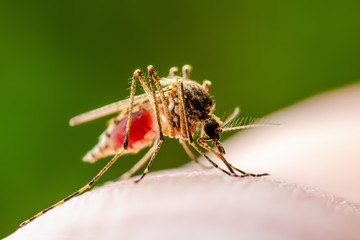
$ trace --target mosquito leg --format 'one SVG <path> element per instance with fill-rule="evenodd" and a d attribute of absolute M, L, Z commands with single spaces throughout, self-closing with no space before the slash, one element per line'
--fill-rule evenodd
<path fill-rule="evenodd" d="M 163 141 L 162 122 L 160 116 L 158 103 L 156 97 L 155 83 L 154 79 L 154 75 L 155 71 L 154 72 L 152 65 L 148 66 L 148 70 L 150 83 L 151 91 L 149 98 L 152 100 L 153 106 L 155 112 L 158 125 L 159 135 L 160 142 L 161 141 Z M 144 80 L 142 76 L 142 84 L 144 81 L 144 84 L 142 85 L 146 85 L 145 78 Z M 161 88 L 161 92 L 162 90 L 162 89 L 160 85 L 159 93 L 160 91 Z"/>
<path fill-rule="evenodd" d="M 202 122 L 201 127 L 201 133 L 200 137 L 202 138 L 205 137 L 204 125 Z"/>
<path fill-rule="evenodd" d="M 179 71 L 178 67 L 173 67 L 171 68 L 170 68 L 169 72 L 169 76 L 170 78 L 174 78 L 174 77 L 178 76 L 178 71 Z"/>
<path fill-rule="evenodd" d="M 268 176 L 269 174 L 270 173 L 265 173 L 257 174 L 245 172 L 237 168 L 230 164 L 231 168 L 232 168 L 237 171 L 243 174 L 243 176 L 248 176 L 257 177 Z"/>
<path fill-rule="evenodd" d="M 133 176 L 133 174 L 134 174 L 147 162 L 154 152 L 156 150 L 157 146 L 155 143 L 151 148 L 132 168 L 127 172 L 123 174 L 120 178 L 120 179 L 124 180 L 129 178 Z M 155 142 L 157 142 L 156 140 Z"/>
<path fill-rule="evenodd" d="M 186 142 L 180 139 L 179 141 L 182 145 L 185 151 L 191 160 L 198 164 L 200 164 L 196 157 L 195 157 L 191 151 L 188 147 L 186 143 L 184 143 Z"/>
<path fill-rule="evenodd" d="M 153 161 L 155 158 L 163 142 L 163 139 L 159 139 L 156 144 L 155 143 L 156 148 L 146 168 L 140 177 L 136 180 L 135 179 L 135 183 L 137 183 L 143 179 L 144 177 L 149 171 L 152 165 Z"/>
<path fill-rule="evenodd" d="M 146 83 L 145 79 L 143 78 L 140 70 L 136 70 L 134 73 L 131 89 L 130 103 L 129 108 L 128 120 L 126 130 L 123 146 L 121 149 L 109 162 L 89 183 L 80 189 L 64 199 L 59 202 L 40 212 L 34 216 L 20 224 L 20 228 L 26 225 L 38 217 L 42 215 L 52 209 L 60 205 L 74 197 L 80 194 L 89 188 L 108 170 L 116 161 L 126 150 L 128 146 L 128 140 L 129 138 L 131 121 L 133 109 L 136 86 L 136 79 L 139 78 L 141 82 L 146 93 L 151 97 L 151 92 L 149 88 Z M 156 103 L 153 98 L 148 97 L 151 102 L 153 101 Z"/>
<path fill-rule="evenodd" d="M 227 171 L 226 170 L 222 168 L 208 157 L 208 156 L 197 147 L 193 141 L 188 143 L 190 144 L 190 145 L 205 158 L 216 168 L 228 175 L 234 177 L 244 177 L 248 175 L 237 175 L 234 173 Z"/>
<path fill-rule="evenodd" d="M 223 161 L 223 162 L 229 170 L 230 172 L 235 174 L 234 170 L 224 157 L 223 155 L 218 153 L 208 146 L 204 141 L 211 140 L 205 137 L 199 137 L 201 138 L 197 139 L 198 144 L 205 149 L 214 154 Z"/>
<path fill-rule="evenodd" d="M 174 129 L 173 125 L 174 125 L 170 114 L 169 107 L 169 102 L 167 98 L 164 93 L 163 89 L 160 83 L 159 79 L 153 66 L 151 65 L 149 66 L 148 67 L 148 73 L 150 81 L 151 84 L 155 83 L 157 89 L 158 89 L 160 97 L 166 117 L 168 125 L 169 133 L 170 131 L 170 136 L 175 136 Z M 153 93 L 155 96 L 155 86 L 151 85 L 152 87 L 153 89 L 154 87 Z M 160 118 L 157 120 L 160 121 Z"/>
<path fill-rule="evenodd" d="M 155 71 L 153 67 L 152 65 L 148 66 L 148 71 L 150 84 L 151 92 L 151 96 L 153 100 L 154 109 L 156 114 L 157 124 L 158 122 L 159 135 L 155 150 L 146 168 L 143 173 L 138 180 L 134 182 L 137 183 L 148 173 L 151 166 L 155 157 L 157 154 L 162 144 L 164 139 L 163 136 L 162 128 L 162 124 L 159 111 L 159 107 L 157 102 L 155 89 L 155 85 L 157 85 L 160 94 L 161 100 L 164 104 L 165 112 L 169 110 L 167 106 L 167 100 L 163 92 L 163 90 L 158 79 Z M 168 122 L 169 124 L 173 122 Z M 170 119 L 170 115 L 169 113 L 169 117 Z"/>
<path fill-rule="evenodd" d="M 125 149 L 127 148 L 130 131 L 131 118 L 132 116 L 136 86 L 136 81 L 138 78 L 142 86 L 148 97 L 155 112 L 158 125 L 159 135 L 158 141 L 162 142 L 163 140 L 162 126 L 157 99 L 156 98 L 155 86 L 154 75 L 156 75 L 155 71 L 151 65 L 148 68 L 150 83 L 150 89 L 140 69 L 134 72 L 131 90 L 130 102 L 128 119 L 126 131 L 125 136 L 124 143 L 123 145 Z M 156 148 L 152 147 L 148 153 L 127 173 L 123 174 L 123 179 L 129 177 L 141 167 L 147 160 L 152 153 L 152 157 L 150 161 L 152 161 L 157 152 L 159 148 L 159 144 L 155 144 Z M 159 91 L 160 95 L 165 98 L 163 90 L 160 85 Z M 149 167 L 144 170 L 149 171 L 148 170 Z M 144 178 L 143 174 L 141 178 Z"/>
<path fill-rule="evenodd" d="M 178 94 L 179 98 L 180 118 L 180 125 L 182 130 L 183 136 L 183 138 L 188 140 L 189 144 L 191 145 L 203 156 L 215 167 L 219 169 L 225 173 L 231 176 L 237 176 L 232 168 L 229 168 L 230 172 L 227 171 L 221 168 L 214 162 L 201 151 L 194 143 L 191 132 L 189 127 L 188 120 L 186 117 L 184 100 L 183 93 L 183 80 L 179 79 L 181 80 L 178 80 Z M 183 75 L 184 77 L 184 73 L 187 68 L 190 68 L 190 66 L 186 65 L 183 68 Z"/>
<path fill-rule="evenodd" d="M 195 162 L 195 163 L 199 165 L 203 168 L 208 169 L 212 167 L 210 166 L 206 166 L 200 162 L 198 160 L 191 151 L 185 141 L 181 140 L 180 141 L 180 142 L 182 145 L 185 151 L 191 160 Z"/>
<path fill-rule="evenodd" d="M 209 147 L 205 142 L 206 141 L 210 141 L 211 139 L 204 137 L 202 138 L 200 138 L 197 140 L 199 145 L 207 150 L 211 152 L 220 158 L 228 168 L 234 169 L 236 171 L 240 172 L 244 176 L 248 176 L 259 177 L 269 175 L 268 173 L 256 174 L 252 173 L 248 173 L 237 168 L 232 165 L 225 159 L 223 155 L 218 153 Z"/>
<path fill-rule="evenodd" d="M 149 99 L 149 100 L 153 106 L 153 108 L 155 104 L 153 98 L 151 98 L 152 94 L 147 84 L 145 79 L 142 74 L 141 70 L 138 69 L 134 71 L 132 83 L 130 97 L 130 101 L 128 113 L 128 119 L 127 123 L 125 136 L 123 145 L 124 149 L 127 149 L 128 145 L 130 130 L 132 116 L 134 105 L 134 101 L 136 89 L 136 80 L 139 79 L 141 83 L 143 88 Z"/>
<path fill-rule="evenodd" d="M 89 188 L 109 169 L 124 152 L 125 150 L 123 147 L 108 163 L 89 183 L 77 191 L 55 204 L 40 212 L 34 216 L 20 224 L 20 227 L 22 227 L 26 225 L 40 216 L 52 209 L 62 204 L 76 196 L 80 194 Z"/>
<path fill-rule="evenodd" d="M 181 131 L 183 139 L 184 139 L 188 140 L 191 135 L 189 132 L 188 120 L 187 120 L 186 116 L 184 100 L 183 93 L 183 81 L 182 79 L 178 79 L 177 82 L 178 91 L 179 105 L 180 127 Z M 184 69 L 185 65 L 183 68 Z"/>
<path fill-rule="evenodd" d="M 187 140 L 190 144 L 193 142 L 192 135 L 189 128 L 188 120 L 186 116 L 184 100 L 183 93 L 183 79 L 178 79 L 178 84 L 177 82 L 178 87 L 179 107 L 180 122 L 180 126 L 183 138 Z M 182 143 L 183 146 L 185 150 L 188 154 L 191 159 L 203 167 L 207 168 L 207 167 L 203 165 L 198 161 L 187 147 L 186 143 Z M 190 66 L 186 65 L 183 68 L 183 72 L 188 68 L 190 68 Z"/>

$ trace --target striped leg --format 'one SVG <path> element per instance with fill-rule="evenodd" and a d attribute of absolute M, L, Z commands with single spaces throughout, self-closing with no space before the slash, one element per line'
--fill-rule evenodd
<path fill-rule="evenodd" d="M 153 66 L 151 65 L 149 66 L 148 67 L 148 73 L 151 86 L 153 92 L 153 96 L 157 96 L 155 94 L 155 85 L 158 90 L 165 114 L 167 120 L 168 128 L 170 132 L 170 136 L 175 136 L 174 131 L 173 122 L 170 114 L 168 102 L 169 102 L 167 98 L 164 93 L 163 89 L 160 83 L 159 79 Z M 154 101 L 156 101 L 156 97 L 154 97 Z M 158 120 L 159 122 L 160 120 L 160 116 Z"/>
<path fill-rule="evenodd" d="M 136 80 L 139 79 L 143 88 L 149 99 L 149 100 L 154 108 L 154 104 L 155 105 L 153 98 L 150 96 L 152 95 L 150 90 L 147 84 L 145 79 L 142 74 L 141 70 L 138 69 L 134 71 L 132 83 L 130 98 L 130 103 L 128 113 L 128 119 L 127 123 L 126 132 L 123 145 L 124 149 L 127 149 L 128 145 L 130 130 L 130 128 L 132 116 L 134 105 L 134 101 L 136 89 Z"/>
<path fill-rule="evenodd" d="M 179 105 L 179 111 L 180 123 L 180 127 L 182 135 L 182 138 L 188 140 L 190 135 L 188 124 L 186 116 L 184 100 L 183 93 L 183 79 L 178 79 L 177 82 L 178 91 Z"/>
<path fill-rule="evenodd" d="M 35 219 L 52 209 L 64 203 L 74 197 L 80 194 L 92 186 L 116 161 L 124 152 L 125 151 L 123 147 L 111 160 L 92 180 L 86 185 L 79 190 L 75 192 L 69 196 L 55 204 L 44 210 L 40 212 L 34 216 L 20 224 L 20 227 L 22 227 L 26 225 Z"/>
<path fill-rule="evenodd" d="M 156 148 L 155 151 L 152 156 L 146 168 L 142 174 L 135 182 L 136 183 L 137 183 L 142 180 L 149 171 L 152 165 L 153 161 L 155 158 L 163 142 L 163 139 L 159 139 L 157 143 L 155 144 Z"/>
<path fill-rule="evenodd" d="M 191 69 L 190 65 L 185 65 L 183 68 L 183 79 L 177 80 L 179 81 L 178 82 L 178 94 L 179 98 L 180 118 L 180 124 L 182 131 L 184 140 L 186 138 L 190 145 L 191 145 L 202 155 L 214 166 L 230 176 L 237 176 L 233 169 L 229 166 L 229 163 L 225 160 L 224 162 L 228 168 L 230 172 L 230 173 L 226 171 L 221 168 L 201 151 L 194 143 L 193 138 L 192 140 L 192 135 L 190 132 L 188 124 L 188 120 L 186 117 L 184 100 L 183 95 L 183 80 L 189 77 L 189 73 Z M 204 132 L 202 132 L 203 136 Z"/>
<path fill-rule="evenodd" d="M 129 137 L 132 114 L 134 106 L 134 101 L 136 86 L 136 81 L 138 77 L 141 82 L 142 86 L 149 97 L 149 99 L 153 106 L 155 106 L 157 110 L 157 106 L 155 103 L 154 98 L 151 98 L 152 95 L 150 90 L 146 83 L 146 82 L 142 75 L 140 70 L 136 70 L 134 73 L 133 78 L 131 89 L 130 103 L 129 108 L 128 120 L 126 130 L 123 146 L 121 149 L 110 161 L 90 182 L 79 190 L 57 203 L 42 211 L 37 214 L 29 219 L 20 224 L 20 228 L 26 225 L 38 217 L 42 215 L 52 209 L 60 205 L 74 197 L 80 194 L 89 188 L 109 169 L 116 161 L 126 150 L 128 146 L 128 141 Z M 158 113 L 158 109 L 157 112 L 157 118 L 159 118 Z M 154 95 L 154 90 L 153 93 Z"/>
<path fill-rule="evenodd" d="M 228 175 L 231 176 L 238 177 L 242 177 L 238 175 L 236 175 L 233 171 L 233 170 L 229 172 L 221 168 L 196 146 L 194 142 L 188 126 L 188 121 L 186 117 L 185 111 L 185 107 L 183 95 L 183 80 L 179 78 L 178 83 L 178 89 L 180 116 L 180 124 L 182 131 L 183 138 L 186 139 L 191 146 L 204 157 L 216 168 Z M 183 75 L 187 68 L 186 68 L 184 65 L 183 70 Z"/>
<path fill-rule="evenodd" d="M 149 151 L 132 167 L 129 171 L 123 174 L 120 178 L 120 179 L 124 180 L 129 178 L 133 176 L 133 174 L 135 174 L 149 159 L 153 154 L 155 151 L 157 147 L 157 144 L 153 144 L 153 145 Z M 157 140 L 154 141 L 157 142 Z"/>
<path fill-rule="evenodd" d="M 191 160 L 202 167 L 203 168 L 208 169 L 212 167 L 210 166 L 206 166 L 200 162 L 198 160 L 191 151 L 185 141 L 181 140 L 180 141 L 180 142 L 182 145 L 185 151 Z"/>
<path fill-rule="evenodd" d="M 234 170 L 227 161 L 222 154 L 217 153 L 217 152 L 212 149 L 207 145 L 206 145 L 204 141 L 207 140 L 211 140 L 205 137 L 199 137 L 201 138 L 197 139 L 198 144 L 205 149 L 214 154 L 220 159 L 221 159 L 226 166 L 229 170 L 230 172 L 235 174 Z"/>
<path fill-rule="evenodd" d="M 198 152 L 205 158 L 216 168 L 228 175 L 234 177 L 244 177 L 247 175 L 237 175 L 234 173 L 227 171 L 226 170 L 222 168 L 217 164 L 213 161 L 203 152 L 195 145 L 194 141 L 189 141 L 189 144 Z"/>
<path fill-rule="evenodd" d="M 158 78 L 155 71 L 153 66 L 149 65 L 151 66 L 148 66 L 148 72 L 153 101 L 158 125 L 159 133 L 158 141 L 155 145 L 157 146 L 146 168 L 140 177 L 140 178 L 135 181 L 135 183 L 137 183 L 142 180 L 149 171 L 156 156 L 164 140 L 163 136 L 161 120 L 160 116 L 159 109 L 156 97 L 156 93 L 155 84 L 158 89 L 162 103 L 166 113 L 169 126 L 171 125 L 171 130 L 169 131 L 173 131 L 173 127 L 172 120 L 170 119 L 170 115 L 168 107 L 168 103 L 167 99 L 164 94 Z"/>
<path fill-rule="evenodd" d="M 268 173 L 263 173 L 259 174 L 249 173 L 243 171 L 237 168 L 230 164 L 231 167 L 235 170 L 243 174 L 243 176 L 247 176 L 258 177 L 267 176 L 270 174 Z"/>
<path fill-rule="evenodd" d="M 219 158 L 223 161 L 225 165 L 232 169 L 241 173 L 243 177 L 248 176 L 259 177 L 269 175 L 268 173 L 256 174 L 252 173 L 248 173 L 241 170 L 237 168 L 232 165 L 225 159 L 223 155 L 215 151 L 208 146 L 205 142 L 206 141 L 210 141 L 211 139 L 206 137 L 202 137 L 197 140 L 197 141 L 200 146 L 216 155 Z"/>

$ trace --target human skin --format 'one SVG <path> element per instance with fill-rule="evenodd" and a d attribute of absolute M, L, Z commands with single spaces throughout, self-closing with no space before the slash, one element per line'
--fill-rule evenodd
<path fill-rule="evenodd" d="M 133 179 L 115 181 L 96 188 L 52 210 L 10 235 L 7 239 L 360 239 L 360 83 L 345 88 L 316 96 L 267 117 L 268 121 L 275 121 L 281 125 L 243 131 L 224 143 L 227 159 L 234 165 L 243 170 L 256 173 L 269 172 L 270 176 L 258 178 L 249 177 L 243 178 L 229 177 L 216 169 L 204 170 L 192 164 L 177 169 L 149 173 L 140 183 L 135 184 Z"/>

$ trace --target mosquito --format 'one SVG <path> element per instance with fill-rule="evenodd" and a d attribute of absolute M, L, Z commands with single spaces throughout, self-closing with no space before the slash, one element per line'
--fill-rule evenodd
<path fill-rule="evenodd" d="M 142 149 L 151 146 L 147 153 L 127 172 L 120 179 L 126 179 L 132 176 L 147 162 L 147 166 L 141 175 L 134 183 L 138 183 L 148 173 L 157 154 L 164 140 L 164 136 L 178 139 L 188 156 L 196 163 L 203 166 L 197 159 L 189 147 L 190 146 L 207 160 L 214 167 L 226 174 L 233 177 L 244 177 L 248 176 L 259 177 L 269 175 L 265 173 L 259 174 L 248 173 L 233 166 L 224 158 L 225 150 L 220 141 L 220 134 L 224 132 L 262 126 L 264 125 L 255 122 L 245 125 L 226 127 L 239 113 L 238 108 L 223 122 L 213 114 L 215 104 L 210 95 L 211 82 L 207 80 L 200 84 L 190 79 L 191 66 L 185 65 L 182 69 L 182 76 L 178 75 L 178 67 L 171 67 L 168 77 L 159 79 L 154 68 L 151 64 L 147 69 L 148 78 L 145 78 L 141 70 L 136 70 L 133 75 L 131 87 L 130 98 L 110 104 L 75 117 L 70 120 L 70 125 L 73 126 L 97 119 L 105 116 L 117 113 L 118 115 L 110 121 L 108 126 L 104 133 L 100 135 L 98 144 L 83 157 L 84 161 L 93 162 L 108 156 L 114 156 L 100 172 L 86 185 L 66 198 L 42 211 L 20 224 L 21 228 L 50 210 L 62 204 L 90 188 L 117 160 L 120 156 L 130 153 L 136 153 Z M 210 152 L 222 161 L 228 170 L 222 168 L 209 157 L 203 150 Z M 135 96 L 136 84 L 139 80 L 145 93 L 141 95 Z M 194 141 L 195 134 L 200 129 L 200 136 Z M 206 143 L 211 141 L 216 148 L 215 150 Z"/>

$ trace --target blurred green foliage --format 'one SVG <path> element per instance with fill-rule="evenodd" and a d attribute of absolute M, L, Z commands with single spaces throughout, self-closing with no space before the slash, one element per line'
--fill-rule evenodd
<path fill-rule="evenodd" d="M 359 80 L 360 73 L 360 24 L 360 1 L 284 1 L 184 1 L 178 2 L 164 1 L 31 1 L 3 0 L 0 4 L 1 35 L 0 40 L 1 159 L 1 214 L 0 238 L 5 236 L 16 229 L 19 223 L 75 191 L 93 177 L 105 165 L 106 159 L 92 165 L 81 161 L 81 157 L 97 142 L 98 135 L 105 129 L 105 118 L 73 128 L 68 127 L 68 120 L 75 115 L 127 97 L 129 93 L 129 79 L 136 68 L 145 68 L 152 63 L 158 70 L 160 76 L 166 76 L 170 67 L 191 64 L 193 68 L 192 78 L 200 81 L 207 79 L 212 80 L 212 93 L 217 103 L 216 114 L 230 113 L 235 106 L 241 106 L 243 114 L 256 117 L 262 116 L 319 92 Z M 180 166 L 187 157 L 175 140 L 165 142 L 153 166 L 153 170 Z M 101 180 L 102 183 L 115 179 L 139 159 L 140 154 L 123 157 Z"/>

